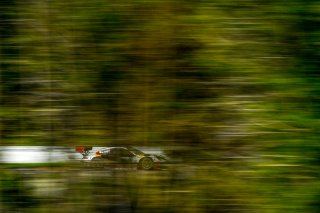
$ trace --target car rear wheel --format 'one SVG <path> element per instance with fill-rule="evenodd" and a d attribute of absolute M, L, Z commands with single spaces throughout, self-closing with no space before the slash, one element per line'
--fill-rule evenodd
<path fill-rule="evenodd" d="M 147 158 L 142 158 L 139 162 L 139 168 L 145 170 L 149 170 L 153 168 L 154 164 L 153 160 L 151 158 L 145 157 Z"/>

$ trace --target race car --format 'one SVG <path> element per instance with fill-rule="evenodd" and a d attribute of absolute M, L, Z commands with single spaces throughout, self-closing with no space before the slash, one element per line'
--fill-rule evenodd
<path fill-rule="evenodd" d="M 90 167 L 94 167 L 99 166 L 117 168 L 123 167 L 130 168 L 135 168 L 145 170 L 149 170 L 159 168 L 160 164 L 167 161 L 166 157 L 162 155 L 151 154 L 147 154 L 135 148 L 131 147 L 103 147 L 97 150 L 98 151 L 93 151 L 92 147 L 76 147 L 76 151 L 81 153 L 83 157 L 81 160 L 84 164 Z"/>

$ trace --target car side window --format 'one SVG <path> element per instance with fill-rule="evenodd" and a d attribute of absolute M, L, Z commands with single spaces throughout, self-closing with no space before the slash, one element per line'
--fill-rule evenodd
<path fill-rule="evenodd" d="M 101 156 L 102 158 L 106 158 L 109 157 L 110 150 L 105 150 L 101 152 Z"/>
<path fill-rule="evenodd" d="M 117 153 L 115 149 L 111 149 L 109 152 L 108 157 L 112 158 L 116 156 Z"/>
<path fill-rule="evenodd" d="M 128 157 L 132 156 L 130 152 L 127 150 L 123 148 L 114 148 L 116 149 L 112 149 L 110 152 L 112 157 Z"/>
<path fill-rule="evenodd" d="M 129 150 L 125 149 L 121 149 L 120 153 L 121 151 L 121 156 L 124 157 L 132 157 L 132 154 Z"/>

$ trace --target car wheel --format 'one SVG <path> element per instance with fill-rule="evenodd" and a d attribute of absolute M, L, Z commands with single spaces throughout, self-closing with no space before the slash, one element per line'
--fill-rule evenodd
<path fill-rule="evenodd" d="M 145 157 L 146 158 L 142 158 L 139 162 L 139 168 L 145 170 L 149 170 L 153 168 L 154 164 L 153 160 L 151 158 Z"/>

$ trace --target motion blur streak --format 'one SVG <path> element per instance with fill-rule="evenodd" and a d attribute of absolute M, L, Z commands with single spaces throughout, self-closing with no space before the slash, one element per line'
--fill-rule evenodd
<path fill-rule="evenodd" d="M 320 148 L 319 144 L 320 92 L 319 76 L 320 64 L 320 0 L 287 0 L 269 1 L 247 0 L 78 0 L 0 0 L 0 127 L 0 213 L 68 213 L 129 212 L 144 213 L 204 212 L 315 213 L 320 212 Z M 120 146 L 144 147 L 146 152 L 161 152 L 170 159 L 151 170 L 138 170 L 136 165 L 120 166 L 116 164 L 84 167 L 73 146 L 95 147 Z"/>

